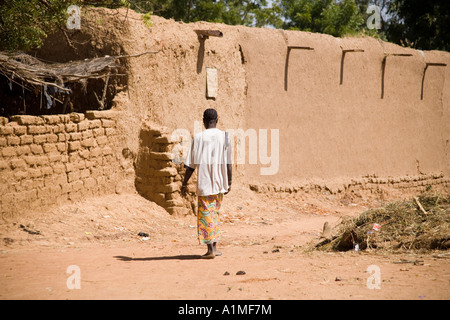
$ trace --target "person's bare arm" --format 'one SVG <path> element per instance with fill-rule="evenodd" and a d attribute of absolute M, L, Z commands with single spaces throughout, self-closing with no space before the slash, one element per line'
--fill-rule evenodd
<path fill-rule="evenodd" d="M 227 194 L 231 191 L 232 177 L 232 164 L 227 164 L 227 168 L 228 184 L 228 192 L 224 193 Z"/>
<path fill-rule="evenodd" d="M 186 195 L 187 191 L 187 184 L 193 173 L 195 169 L 191 168 L 192 167 L 185 166 L 186 171 L 185 172 L 184 180 L 182 184 L 181 191 L 181 195 L 184 196 Z"/>

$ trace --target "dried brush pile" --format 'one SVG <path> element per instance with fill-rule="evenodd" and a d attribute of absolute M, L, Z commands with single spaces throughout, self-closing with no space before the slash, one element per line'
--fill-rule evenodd
<path fill-rule="evenodd" d="M 444 250 L 450 248 L 450 195 L 444 195 L 425 193 L 408 201 L 391 203 L 384 207 L 367 210 L 357 217 L 346 219 L 340 224 L 337 235 L 328 240 L 317 243 L 316 248 L 320 250 L 343 251 L 351 250 L 356 247 L 360 250 L 370 249 L 403 250 L 430 250 L 439 249 Z"/>

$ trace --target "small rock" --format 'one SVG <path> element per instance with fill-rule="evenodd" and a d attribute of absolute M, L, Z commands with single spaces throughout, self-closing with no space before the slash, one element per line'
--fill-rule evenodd
<path fill-rule="evenodd" d="M 148 233 L 140 232 L 139 231 L 138 236 L 145 237 L 149 237 L 149 234 Z"/>
<path fill-rule="evenodd" d="M 342 281 L 342 278 L 339 276 L 338 275 L 335 279 L 335 281 Z"/>
<path fill-rule="evenodd" d="M 275 249 L 271 251 L 273 252 L 271 253 L 276 253 L 281 251 L 279 249 Z"/>
<path fill-rule="evenodd" d="M 247 272 L 241 270 L 237 272 L 236 275 L 245 275 L 246 273 Z"/>
<path fill-rule="evenodd" d="M 228 276 L 226 275 L 230 275 L 230 274 L 227 270 L 223 275 Z"/>

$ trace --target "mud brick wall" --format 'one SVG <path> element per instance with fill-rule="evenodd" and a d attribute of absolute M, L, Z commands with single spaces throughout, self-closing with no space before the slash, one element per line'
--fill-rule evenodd
<path fill-rule="evenodd" d="M 379 177 L 375 175 L 369 175 L 358 179 L 354 179 L 335 181 L 317 181 L 294 184 L 283 185 L 265 184 L 250 184 L 250 189 L 254 191 L 263 193 L 268 192 L 283 192 L 292 193 L 311 190 L 322 191 L 332 194 L 337 194 L 352 190 L 363 190 L 372 192 L 376 192 L 382 189 L 386 189 L 424 192 L 430 189 L 442 189 L 449 193 L 450 189 L 450 178 L 445 177 L 443 173 L 427 174 L 414 176 L 392 177 Z"/>
<path fill-rule="evenodd" d="M 136 177 L 135 178 L 135 186 L 139 194 L 165 208 L 170 214 L 183 215 L 195 213 L 195 201 L 196 179 L 195 172 L 188 184 L 188 196 L 182 197 L 180 193 L 182 183 L 185 171 L 183 164 L 176 161 L 179 151 L 174 147 L 181 141 L 174 141 L 169 133 L 167 128 L 154 126 L 145 124 L 139 133 L 140 145 L 135 164 Z"/>
<path fill-rule="evenodd" d="M 12 216 L 28 209 L 34 209 L 44 206 L 63 203 L 72 200 L 79 200 L 86 196 L 103 194 L 115 192 L 116 181 L 120 178 L 119 160 L 115 152 L 117 142 L 116 125 L 117 113 L 112 111 L 88 111 L 84 114 L 78 113 L 59 115 L 34 116 L 24 115 L 11 116 L 11 119 L 0 118 L 0 212 L 3 217 Z"/>

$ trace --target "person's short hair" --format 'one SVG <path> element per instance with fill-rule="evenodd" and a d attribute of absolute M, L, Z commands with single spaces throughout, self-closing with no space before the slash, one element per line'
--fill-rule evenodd
<path fill-rule="evenodd" d="M 203 121 L 207 123 L 210 123 L 208 122 L 216 120 L 218 119 L 218 115 L 216 110 L 211 108 L 207 109 L 206 109 L 203 114 Z"/>

